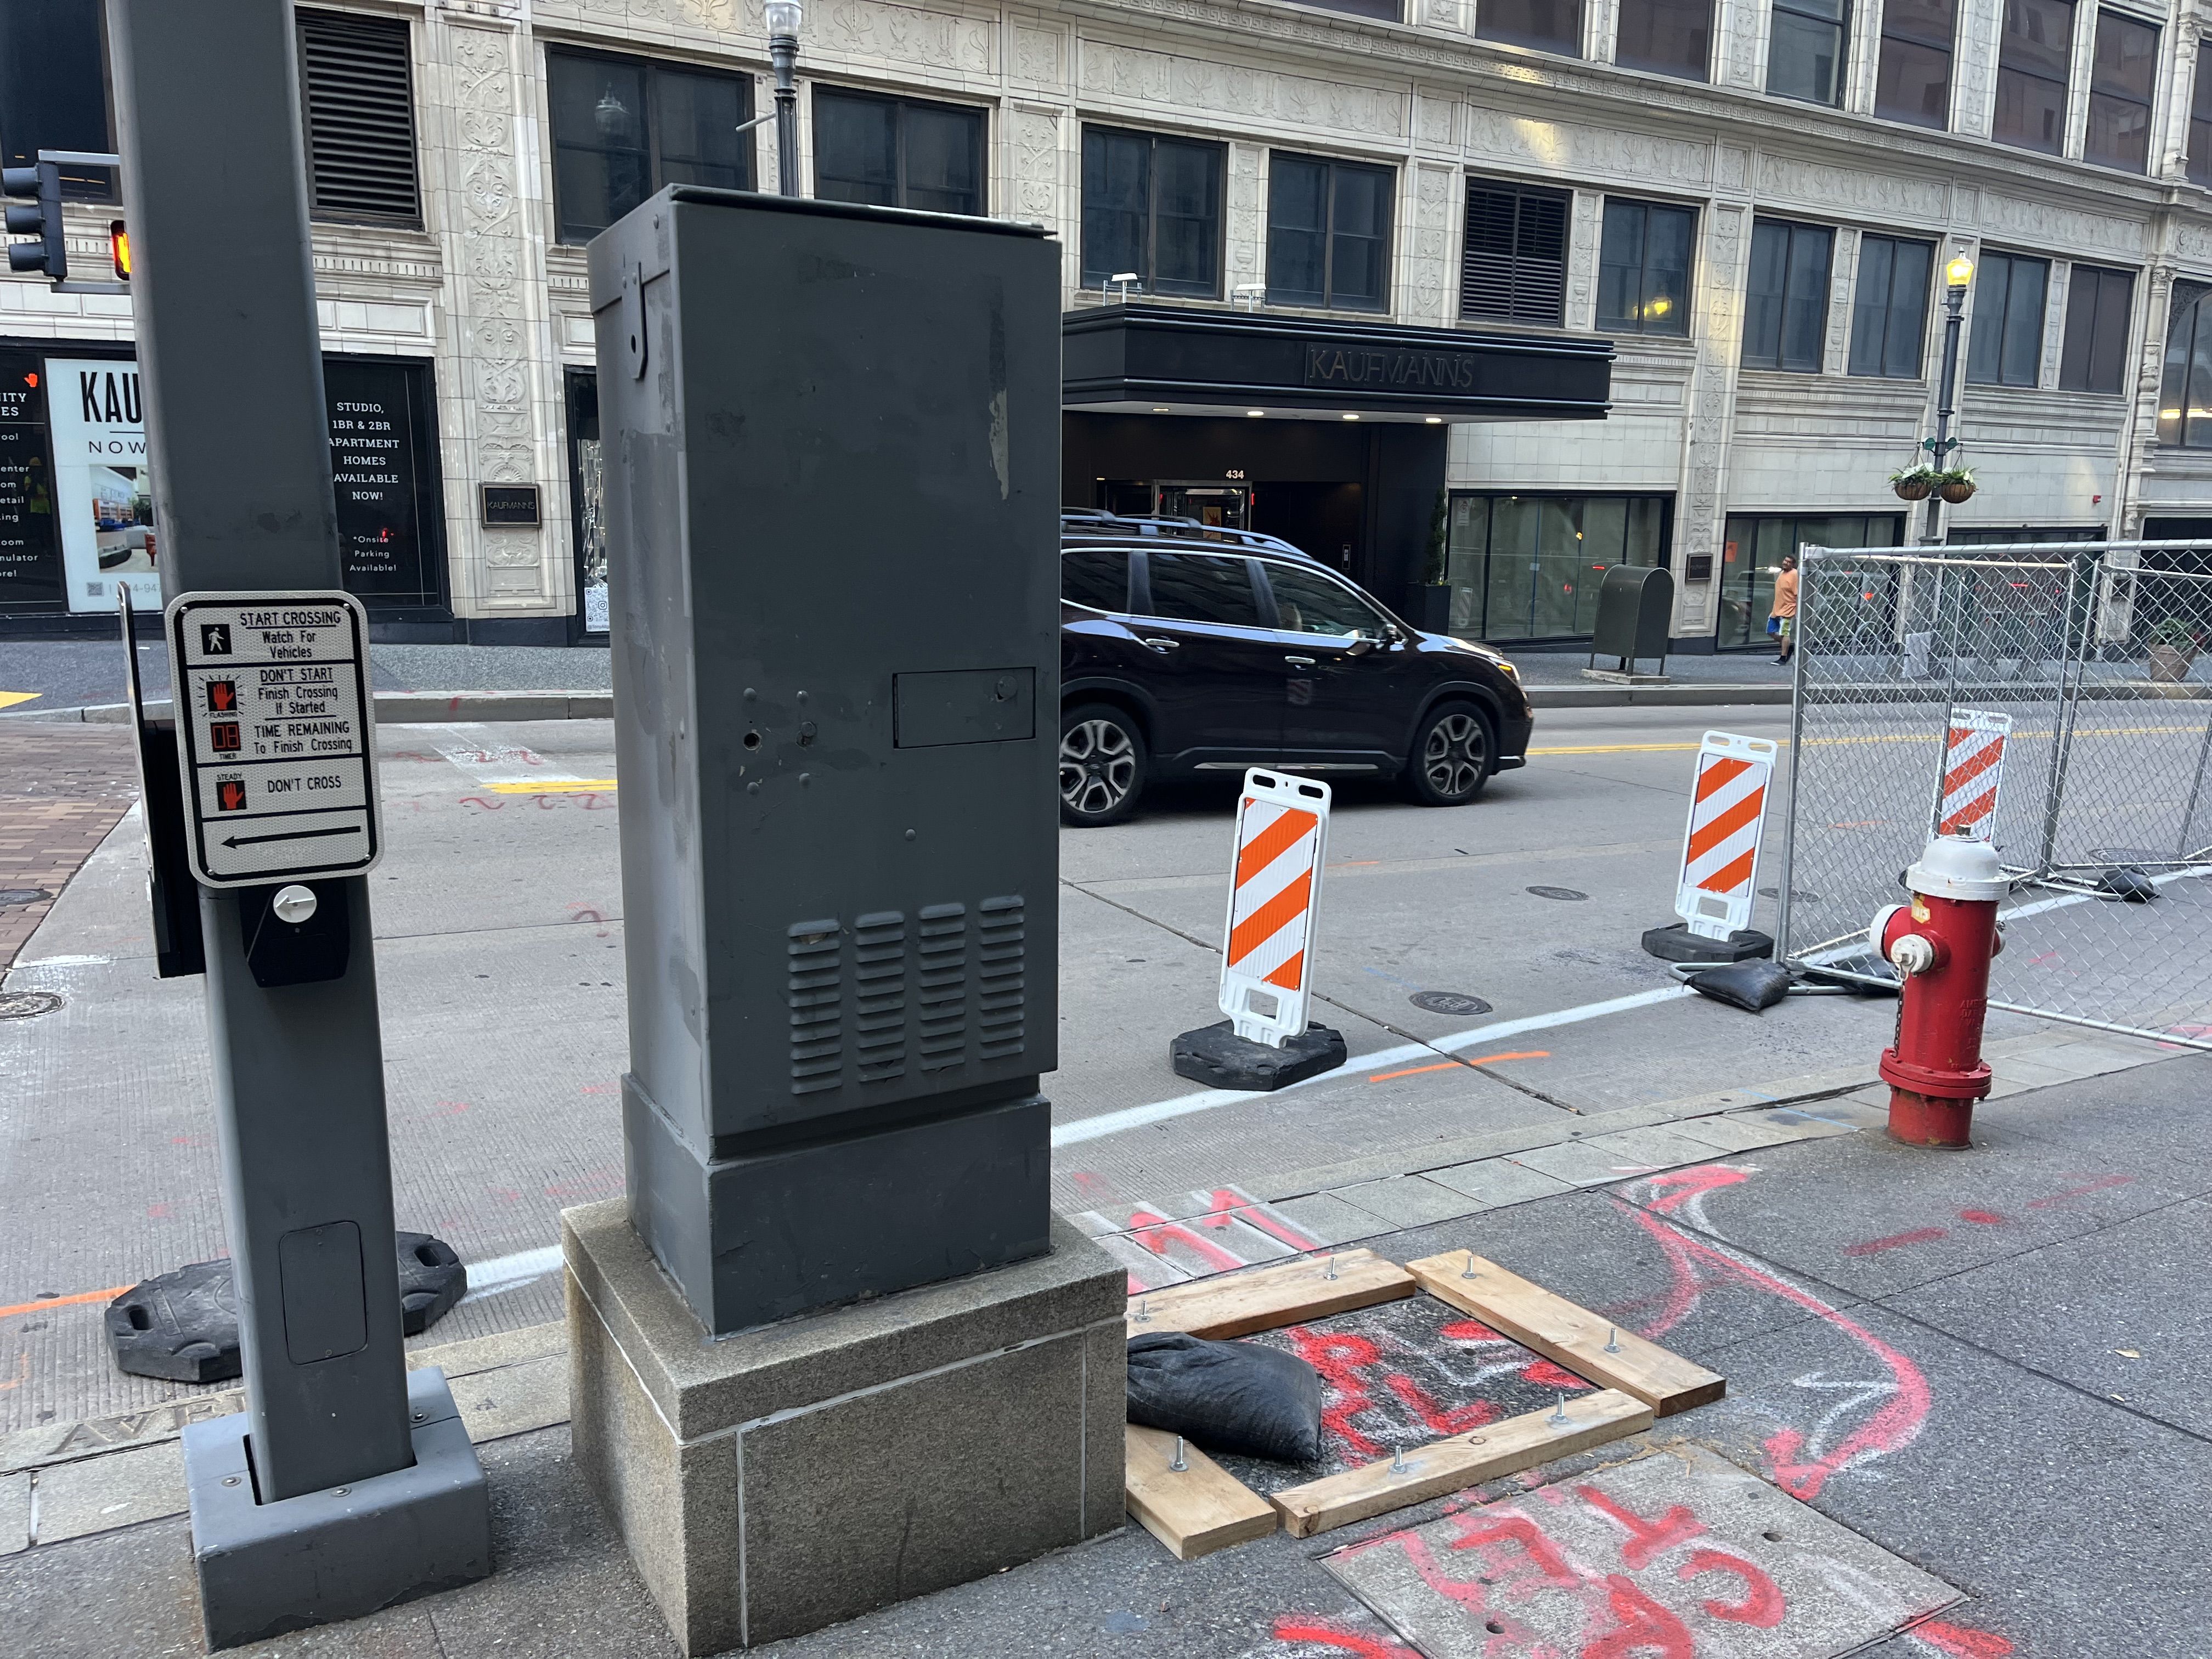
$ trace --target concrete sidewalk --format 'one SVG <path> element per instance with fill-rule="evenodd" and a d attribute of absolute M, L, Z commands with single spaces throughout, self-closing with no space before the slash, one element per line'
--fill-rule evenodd
<path fill-rule="evenodd" d="M 1552 1195 L 1370 1241 L 1395 1260 L 1471 1247 L 1729 1376 L 1728 1397 L 1580 1459 L 1309 1540 L 1276 1536 L 1184 1565 L 1138 1528 L 772 1649 L 794 1656 L 1068 1653 L 1237 1659 L 1413 1655 L 1346 1584 L 1360 1549 L 1446 1515 L 1470 1538 L 1469 1502 L 1560 1504 L 1651 1446 L 1673 1447 L 1684 1470 L 1701 1447 L 1759 1480 L 1774 1540 L 1812 1528 L 1788 1519 L 1797 1502 L 1880 1548 L 1860 1552 L 1895 1574 L 1931 1574 L 1960 1597 L 1911 1632 L 1848 1649 L 1887 1659 L 2201 1656 L 2212 1576 L 2212 1521 L 2190 1495 L 2212 1479 L 2212 1418 L 2196 1369 L 2212 1357 L 2212 1287 L 2203 1270 L 2212 1172 L 2201 1115 L 2212 1059 L 2195 1057 L 2018 1092 L 1983 1106 L 1971 1152 L 1915 1152 L 1841 1121 L 1873 1117 L 1869 1097 L 1844 1097 L 1835 1133 Z M 628 1560 L 568 1461 L 557 1324 L 443 1350 L 494 1482 L 498 1571 L 483 1584 L 241 1652 L 339 1656 L 659 1655 L 676 1651 Z M 198 1652 L 187 1526 L 176 1513 L 174 1424 L 144 1419 L 57 1426 L 0 1448 L 0 1621 L 10 1650 L 60 1658 Z M 1854 1611 L 1844 1594 L 1787 1613 L 1775 1634 L 1711 1622 L 1711 1653 L 1839 1653 Z M 1471 1581 L 1417 1610 L 1423 1651 L 1516 1654 Z M 1385 1445 L 1433 1433 L 1386 1397 L 1419 1391 L 1389 1382 L 1351 1422 Z M 1656 1583 L 1678 1576 L 1661 1540 Z"/>

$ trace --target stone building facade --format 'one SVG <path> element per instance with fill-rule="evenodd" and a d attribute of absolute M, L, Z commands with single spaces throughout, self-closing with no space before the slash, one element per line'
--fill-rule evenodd
<path fill-rule="evenodd" d="M 1451 419 L 1441 441 L 1450 514 L 1437 546 L 1408 551 L 1354 544 L 1344 551 L 1395 604 L 1407 585 L 1452 585 L 1454 627 L 1497 639 L 1565 639 L 1587 631 L 1587 610 L 1524 592 L 1514 566 L 1524 550 L 1540 589 L 1564 564 L 1545 537 L 1581 539 L 1602 498 L 1653 528 L 1620 556 L 1670 562 L 1678 579 L 1675 633 L 1686 650 L 1761 643 L 1764 563 L 1797 537 L 1899 539 L 1919 531 L 1887 478 L 1931 431 L 1943 347 L 1942 266 L 1964 252 L 1977 262 L 1966 301 L 1960 454 L 1979 491 L 1947 520 L 1959 537 L 2212 532 L 2212 409 L 2198 447 L 2187 374 L 2168 368 L 2170 339 L 2187 361 L 2199 285 L 2212 285 L 2212 119 L 2195 88 L 2200 35 L 2212 27 L 2191 0 L 810 0 L 801 33 L 799 144 L 803 188 L 817 185 L 821 88 L 981 112 L 981 210 L 1054 228 L 1063 247 L 1066 309 L 1076 313 L 1133 296 L 1086 272 L 1086 135 L 1099 130 L 1219 146 L 1218 198 L 1194 234 L 1216 238 L 1211 292 L 1135 292 L 1149 303 L 1345 321 L 1343 307 L 1285 295 L 1272 264 L 1287 246 L 1283 157 L 1387 175 L 1387 283 L 1353 321 L 1612 339 L 1611 409 L 1602 422 Z M 386 636 L 542 641 L 587 638 L 603 624 L 592 523 L 592 362 L 583 246 L 561 234 L 565 137 L 549 90 L 549 61 L 567 52 L 737 77 L 748 117 L 772 107 L 761 0 L 394 0 L 341 14 L 404 31 L 419 223 L 350 222 L 318 210 L 314 261 L 325 345 L 334 360 L 401 364 L 428 380 L 421 416 L 434 477 L 410 479 L 429 573 L 382 617 Z M 0 357 L 127 359 L 128 297 L 58 294 L 34 277 L 0 281 Z M 1641 267 L 1645 300 L 1625 307 L 1612 250 L 1653 210 L 1686 210 L 1690 257 L 1674 277 Z M 0 565 L 0 614 L 17 631 L 113 604 L 70 586 L 64 605 L 9 586 Z M 98 264 L 115 207 L 72 208 L 72 259 Z M 483 486 L 538 486 L 536 524 L 490 510 Z M 742 137 L 752 179 L 774 180 L 775 125 Z M 1669 73 L 1622 66 L 1664 34 L 1680 59 Z M 1254 510 L 1247 476 L 1212 481 L 1234 515 Z M 1498 204 L 1526 199 L 1502 252 Z M 0 137 L 21 149 L 21 120 L 0 101 Z"/>

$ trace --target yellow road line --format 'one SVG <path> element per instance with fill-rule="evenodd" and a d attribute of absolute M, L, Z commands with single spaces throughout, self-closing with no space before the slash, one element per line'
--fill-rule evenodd
<path fill-rule="evenodd" d="M 0 708 L 5 708 L 39 698 L 42 693 L 0 691 Z"/>
<path fill-rule="evenodd" d="M 614 792 L 617 787 L 617 781 L 612 779 L 599 780 L 564 780 L 528 781 L 495 783 L 483 786 L 494 793 L 519 795 Z"/>

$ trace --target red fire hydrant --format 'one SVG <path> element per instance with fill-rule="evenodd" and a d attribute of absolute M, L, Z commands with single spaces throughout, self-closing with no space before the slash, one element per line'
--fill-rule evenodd
<path fill-rule="evenodd" d="M 2009 887 L 1995 850 L 1984 841 L 1938 836 L 1905 874 L 1911 905 L 1888 907 L 1876 916 L 1869 937 L 1902 979 L 1896 1040 L 1881 1056 L 1878 1073 L 1892 1088 L 1887 1130 L 1893 1138 L 1911 1146 L 1958 1148 L 1969 1146 L 1972 1104 L 1989 1092 L 1992 1073 L 1980 1056 L 1991 958 L 2002 948 L 1996 914 Z"/>

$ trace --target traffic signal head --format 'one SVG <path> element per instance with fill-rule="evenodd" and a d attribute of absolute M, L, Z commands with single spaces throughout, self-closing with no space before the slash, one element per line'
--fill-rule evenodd
<path fill-rule="evenodd" d="M 9 269 L 16 271 L 40 271 L 57 282 L 65 279 L 68 274 L 63 220 L 60 163 L 41 160 L 35 167 L 0 168 L 0 194 L 10 198 L 29 198 L 28 203 L 10 199 L 5 208 L 5 228 L 10 235 L 36 235 L 36 242 L 9 242 Z"/>
<path fill-rule="evenodd" d="M 128 283 L 131 276 L 130 244 L 126 222 L 118 219 L 112 222 L 110 227 L 111 258 L 115 276 L 118 281 Z"/>

